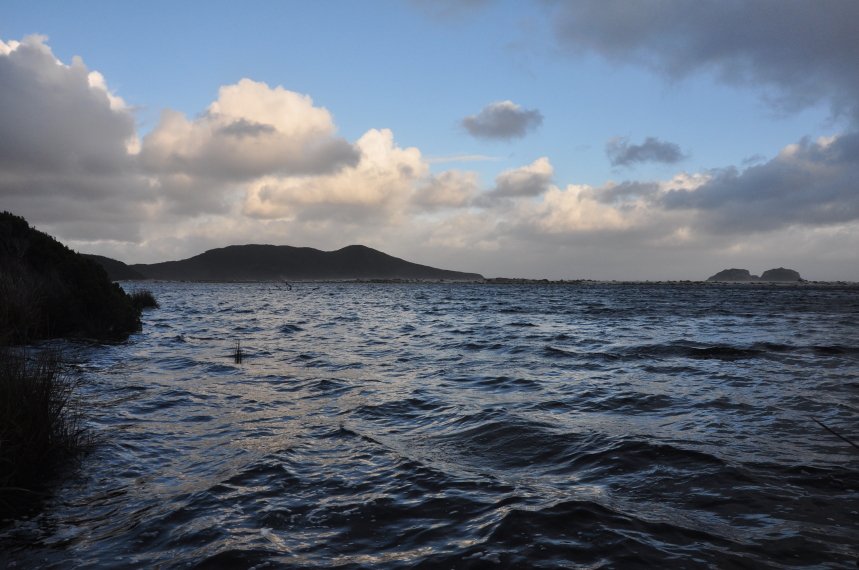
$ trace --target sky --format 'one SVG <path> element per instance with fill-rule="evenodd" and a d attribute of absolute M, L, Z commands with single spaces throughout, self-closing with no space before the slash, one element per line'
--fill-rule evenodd
<path fill-rule="evenodd" d="M 8 2 L 0 11 L 0 207 L 16 214 L 80 252 L 101 254 L 133 264 L 177 260 L 231 244 L 263 243 L 333 250 L 359 243 L 417 263 L 493 276 L 558 279 L 701 280 L 725 268 L 745 268 L 755 274 L 785 266 L 812 280 L 859 281 L 859 2 L 836 0 L 563 1 L 445 0 L 209 2 Z"/>

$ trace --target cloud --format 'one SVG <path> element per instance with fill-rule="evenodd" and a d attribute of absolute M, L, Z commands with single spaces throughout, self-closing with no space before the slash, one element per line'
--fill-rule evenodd
<path fill-rule="evenodd" d="M 134 116 L 122 99 L 108 90 L 103 75 L 89 70 L 77 56 L 68 67 L 54 57 L 43 36 L 29 36 L 21 42 L 0 43 L 0 196 L 4 207 L 26 216 L 30 221 L 63 228 L 64 235 L 77 239 L 96 238 L 134 241 L 142 239 L 141 224 L 157 219 L 170 221 L 232 212 L 249 184 L 266 177 L 277 179 L 332 176 L 344 168 L 354 168 L 361 159 L 361 148 L 338 137 L 329 111 L 314 106 L 310 97 L 246 79 L 220 89 L 217 98 L 197 119 L 189 120 L 179 112 L 164 110 L 156 127 L 140 141 L 137 136 Z"/>
<path fill-rule="evenodd" d="M 551 241 L 559 242 L 587 239 L 587 234 L 594 233 L 627 232 L 639 226 L 648 224 L 653 217 L 646 215 L 646 210 L 633 208 L 626 210 L 618 209 L 595 198 L 598 192 L 585 185 L 568 185 L 564 190 L 552 186 L 541 203 L 522 205 L 515 217 L 511 218 L 509 231 L 531 241 Z"/>
<path fill-rule="evenodd" d="M 514 138 L 522 138 L 530 131 L 534 130 L 542 124 L 543 117 L 539 110 L 527 110 L 509 101 L 488 104 L 476 115 L 470 115 L 462 120 L 461 124 L 469 134 L 477 138 L 507 140 Z"/>
<path fill-rule="evenodd" d="M 543 157 L 536 160 L 530 165 L 506 170 L 496 177 L 494 188 L 474 196 L 470 203 L 471 206 L 482 208 L 500 207 L 508 210 L 512 202 L 521 199 L 529 200 L 544 194 L 551 186 L 554 170 L 547 157 Z"/>
<path fill-rule="evenodd" d="M 672 81 L 697 73 L 712 73 L 723 83 L 755 87 L 767 102 L 785 111 L 795 111 L 824 101 L 830 104 L 834 115 L 850 117 L 854 128 L 859 126 L 859 33 L 859 3 L 828 0 L 813 3 L 760 0 L 733 2 L 665 0 L 646 4 L 606 0 L 585 0 L 555 4 L 555 31 L 559 43 L 573 53 L 595 53 L 615 63 L 644 66 Z M 695 186 L 641 194 L 655 213 L 686 213 L 692 233 L 700 235 L 740 236 L 809 228 L 837 227 L 858 221 L 856 132 L 850 132 L 811 143 L 808 139 L 786 147 L 770 162 L 758 154 L 743 162 L 744 170 L 731 167 L 704 174 L 706 181 Z M 637 183 L 625 183 L 604 193 L 629 206 L 623 193 Z M 624 164 L 625 148 L 607 148 L 612 163 Z"/>
<path fill-rule="evenodd" d="M 629 144 L 629 138 L 617 136 L 606 143 L 606 153 L 612 166 L 631 166 L 635 163 L 648 162 L 658 162 L 670 164 L 684 160 L 687 156 L 682 153 L 680 146 L 674 143 L 660 141 L 655 137 L 647 137 L 641 145 Z"/>
<path fill-rule="evenodd" d="M 786 110 L 796 110 L 827 100 L 836 114 L 845 113 L 859 124 L 859 33 L 859 3 L 840 0 L 818 0 L 814 2 L 764 0 L 752 0 L 740 2 L 668 0 L 642 3 L 619 0 L 580 0 L 575 2 L 558 3 L 554 17 L 556 36 L 561 44 L 572 53 L 593 52 L 619 64 L 643 65 L 671 79 L 678 79 L 700 71 L 713 71 L 721 81 L 731 84 L 763 87 L 765 99 Z"/>
<path fill-rule="evenodd" d="M 238 243 L 284 243 L 333 249 L 360 242 L 418 262 L 492 274 L 543 277 L 704 277 L 713 273 L 706 259 L 726 259 L 724 266 L 765 265 L 765 256 L 783 250 L 808 262 L 853 269 L 859 241 L 859 134 L 850 133 L 786 146 L 774 159 L 740 170 L 729 168 L 695 174 L 679 173 L 667 180 L 609 181 L 598 187 L 578 184 L 554 186 L 554 169 L 547 156 L 497 175 L 493 185 L 483 187 L 476 172 L 450 170 L 430 175 L 430 164 L 417 148 L 398 147 L 391 131 L 371 129 L 353 143 L 339 137 L 330 114 L 306 96 L 246 79 L 221 88 L 212 104 L 193 120 L 169 109 L 144 140 L 138 140 L 133 113 L 99 73 L 88 70 L 78 57 L 68 66 L 56 60 L 42 37 L 0 45 L 0 204 L 81 250 L 97 252 L 129 261 L 158 261 L 188 257 L 209 248 Z M 638 150 L 627 158 L 660 156 L 658 152 Z M 790 256 L 771 265 L 792 266 Z M 623 151 L 646 146 L 625 144 Z"/>
<path fill-rule="evenodd" d="M 426 176 L 428 169 L 417 148 L 402 149 L 395 145 L 392 131 L 372 129 L 360 138 L 355 145 L 361 159 L 354 165 L 344 167 L 334 173 L 298 176 L 282 176 L 270 175 L 257 178 L 248 184 L 242 211 L 246 215 L 261 219 L 289 218 L 296 219 L 313 219 L 330 218 L 353 222 L 369 218 L 376 219 L 385 218 L 406 202 L 416 182 Z"/>
<path fill-rule="evenodd" d="M 748 236 L 758 236 L 791 230 L 806 234 L 859 225 L 859 132 L 803 141 L 785 146 L 773 160 L 741 170 L 732 167 L 694 174 L 680 173 L 667 180 L 607 182 L 602 186 L 568 185 L 563 190 L 549 184 L 540 201 L 519 200 L 514 210 L 495 212 L 499 219 L 510 232 L 532 241 L 546 240 L 557 243 L 579 242 L 593 235 L 610 236 L 615 244 L 630 244 L 642 240 L 656 247 L 704 241 L 745 243 Z"/>
<path fill-rule="evenodd" d="M 616 245 L 631 244 L 644 240 L 656 242 L 686 230 L 694 216 L 689 212 L 668 210 L 657 201 L 668 192 L 680 188 L 695 188 L 708 180 L 707 176 L 681 173 L 668 180 L 642 182 L 636 181 L 617 183 L 611 180 L 599 187 L 571 184 L 563 188 L 549 185 L 540 201 L 524 200 L 518 202 L 514 211 L 507 213 L 505 224 L 509 232 L 528 241 L 560 244 L 599 240 L 607 240 Z"/>
<path fill-rule="evenodd" d="M 141 158 L 142 165 L 150 171 L 158 173 L 177 173 L 220 180 L 243 181 L 267 174 L 295 175 L 330 174 L 346 166 L 354 166 L 360 158 L 359 150 L 342 138 L 335 137 L 336 129 L 329 112 L 325 108 L 314 107 L 310 97 L 289 91 L 279 86 L 273 89 L 264 83 L 243 79 L 236 84 L 220 88 L 218 97 L 201 117 L 190 121 L 177 111 L 165 110 L 158 125 L 144 137 Z"/>
<path fill-rule="evenodd" d="M 221 127 L 217 130 L 217 134 L 230 136 L 234 136 L 238 138 L 243 138 L 247 136 L 254 137 L 258 137 L 262 135 L 271 135 L 277 133 L 277 129 L 272 125 L 253 122 L 244 118 L 240 118 L 225 126 Z"/>
<path fill-rule="evenodd" d="M 128 163 L 126 143 L 136 137 L 135 119 L 118 98 L 113 97 L 106 89 L 101 74 L 91 74 L 79 57 L 69 66 L 61 64 L 44 43 L 45 36 L 29 36 L 21 42 L 0 43 L 0 88 L 4 94 L 0 102 L 0 165 L 5 171 L 62 172 L 76 171 L 91 174 L 114 173 L 123 170 Z"/>
<path fill-rule="evenodd" d="M 462 155 L 460 156 L 438 157 L 428 156 L 423 159 L 428 163 L 460 162 L 483 161 L 496 161 L 501 159 L 499 157 L 495 157 L 480 155 Z"/>
<path fill-rule="evenodd" d="M 489 194 L 492 198 L 504 198 L 535 197 L 540 195 L 548 189 L 552 179 L 553 168 L 547 157 L 541 157 L 528 166 L 508 170 L 498 175 L 495 180 L 496 186 Z"/>
<path fill-rule="evenodd" d="M 165 207 L 171 214 L 186 215 L 227 212 L 233 205 L 235 196 L 241 195 L 245 184 L 258 184 L 262 177 L 275 178 L 327 176 L 357 165 L 362 156 L 360 148 L 335 135 L 337 130 L 327 109 L 314 106 L 311 98 L 279 87 L 271 88 L 265 83 L 242 79 L 237 84 L 221 87 L 217 99 L 197 118 L 189 120 L 181 113 L 168 109 L 162 111 L 159 124 L 143 138 L 139 159 L 141 169 L 156 180 Z"/>
<path fill-rule="evenodd" d="M 430 211 L 445 208 L 456 208 L 466 206 L 479 189 L 479 175 L 474 172 L 464 172 L 453 169 L 429 177 L 416 188 L 410 201 L 420 209 Z"/>
<path fill-rule="evenodd" d="M 607 181 L 605 185 L 594 191 L 592 195 L 597 202 L 610 205 L 621 206 L 627 203 L 649 198 L 659 193 L 662 187 L 658 182 L 652 181 L 625 181 L 619 184 L 612 181 Z"/>
<path fill-rule="evenodd" d="M 657 201 L 666 210 L 692 210 L 697 212 L 702 229 L 720 233 L 740 233 L 770 231 L 793 225 L 822 226 L 842 224 L 859 220 L 859 187 L 856 182 L 859 178 L 859 132 L 820 139 L 814 142 L 805 139 L 782 149 L 775 158 L 763 164 L 752 166 L 741 172 L 734 168 L 718 170 L 709 175 L 707 182 L 693 189 L 680 188 L 669 191 Z"/>
<path fill-rule="evenodd" d="M 608 182 L 601 186 L 568 185 L 563 191 L 550 185 L 539 202 L 520 202 L 513 226 L 534 236 L 539 235 L 581 239 L 583 232 L 620 231 L 625 241 L 638 234 L 645 235 L 654 243 L 667 239 L 691 241 L 713 239 L 745 240 L 747 236 L 792 230 L 836 228 L 859 222 L 859 132 L 819 138 L 816 142 L 805 139 L 785 147 L 770 161 L 741 170 L 731 167 L 694 174 L 682 172 L 667 180 Z"/>
<path fill-rule="evenodd" d="M 134 117 L 123 101 L 108 90 L 101 74 L 89 71 L 80 58 L 75 57 L 70 65 L 65 65 L 56 59 L 45 42 L 47 37 L 33 35 L 20 42 L 0 43 L 0 132 L 0 199 L 4 208 L 40 221 L 59 222 L 73 219 L 79 221 L 72 233 L 76 236 L 104 235 L 122 239 L 139 239 L 139 225 L 155 198 L 145 180 L 136 175 L 136 152 L 139 147 Z"/>
<path fill-rule="evenodd" d="M 766 161 L 767 156 L 757 153 L 753 155 L 745 158 L 740 162 L 744 166 L 748 166 Z"/>

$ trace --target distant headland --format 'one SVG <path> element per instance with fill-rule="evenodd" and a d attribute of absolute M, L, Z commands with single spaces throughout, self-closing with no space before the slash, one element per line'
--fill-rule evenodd
<path fill-rule="evenodd" d="M 119 261 L 97 255 L 85 255 L 103 266 L 113 280 L 148 279 L 170 281 L 300 281 L 379 280 L 460 281 L 483 281 L 483 275 L 435 268 L 406 261 L 362 245 L 352 245 L 330 252 L 307 247 L 264 245 L 236 245 L 210 250 L 185 260 L 148 264 L 127 265 Z"/>

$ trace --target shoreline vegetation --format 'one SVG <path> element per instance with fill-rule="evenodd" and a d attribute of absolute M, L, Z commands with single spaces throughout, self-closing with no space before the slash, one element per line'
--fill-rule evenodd
<path fill-rule="evenodd" d="M 51 347 L 32 350 L 0 345 L 0 507 L 10 511 L 22 509 L 43 494 L 40 490 L 47 481 L 61 471 L 62 467 L 91 450 L 97 440 L 93 431 L 86 426 L 83 410 L 83 403 L 79 395 L 80 378 L 75 372 L 61 351 Z"/>
<path fill-rule="evenodd" d="M 141 309 L 158 305 L 150 291 L 139 291 L 132 295 L 127 294 L 120 285 L 111 281 L 101 265 L 76 253 L 52 237 L 31 227 L 24 218 L 3 211 L 0 215 L 0 507 L 10 511 L 23 508 L 43 495 L 40 490 L 71 461 L 90 450 L 97 440 L 86 424 L 79 389 L 81 380 L 73 364 L 62 351 L 47 341 L 54 339 L 73 339 L 101 342 L 122 342 L 141 328 Z"/>
<path fill-rule="evenodd" d="M 152 292 L 146 288 L 133 291 L 130 295 L 134 306 L 139 309 L 160 308 L 160 306 Z"/>

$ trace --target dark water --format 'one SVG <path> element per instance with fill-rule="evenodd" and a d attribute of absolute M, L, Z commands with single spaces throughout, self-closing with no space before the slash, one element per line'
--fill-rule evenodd
<path fill-rule="evenodd" d="M 859 553 L 859 452 L 811 421 L 810 415 L 859 440 L 859 290 L 846 288 L 662 286 L 297 285 L 290 293 L 264 284 L 152 284 L 162 309 L 145 313 L 145 329 L 125 345 L 84 348 L 86 392 L 93 400 L 92 423 L 110 438 L 45 505 L 39 516 L 0 525 L 0 565 L 22 568 L 678 568 L 855 568 Z M 231 353 L 239 339 L 246 358 L 235 365 Z"/>

